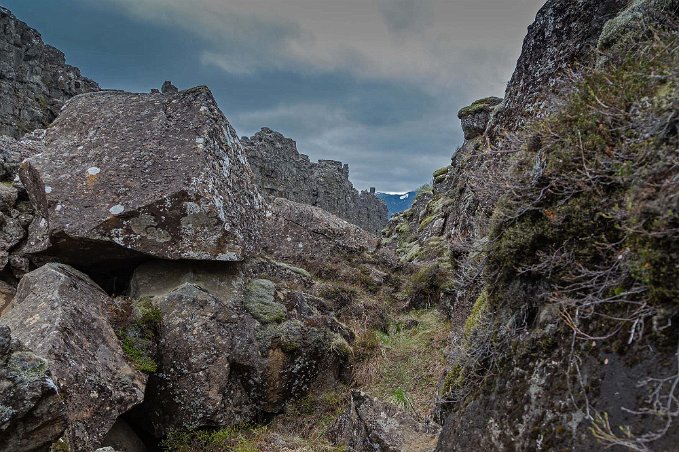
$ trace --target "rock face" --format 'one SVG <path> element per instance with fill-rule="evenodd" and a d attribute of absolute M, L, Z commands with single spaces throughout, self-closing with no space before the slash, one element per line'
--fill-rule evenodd
<path fill-rule="evenodd" d="M 0 318 L 0 323 L 9 326 L 21 342 L 38 354 L 46 359 L 65 403 L 68 423 L 67 435 L 70 445 L 77 450 L 93 450 L 115 422 L 117 417 L 142 401 L 146 379 L 128 364 L 119 341 L 105 316 L 105 306 L 110 303 L 108 296 L 85 275 L 69 267 L 59 264 L 48 264 L 22 277 L 15 299 L 9 311 Z"/>
<path fill-rule="evenodd" d="M 12 338 L 10 328 L 6 326 L 0 326 L 0 400 L 0 449 L 10 451 L 46 451 L 54 441 L 60 438 L 67 426 L 65 407 L 56 385 L 48 368 L 48 362 L 27 349 L 20 341 Z"/>
<path fill-rule="evenodd" d="M 260 198 L 237 136 L 217 106 L 209 90 L 201 87 L 176 93 L 160 94 L 133 94 L 118 92 L 103 92 L 81 95 L 68 102 L 60 116 L 45 133 L 41 143 L 44 151 L 23 163 L 19 174 L 38 212 L 31 229 L 27 252 L 58 257 L 63 262 L 87 265 L 106 260 L 145 256 L 173 259 L 240 260 L 251 251 L 258 236 Z"/>
<path fill-rule="evenodd" d="M 392 405 L 380 401 L 358 390 L 353 390 L 351 397 L 350 406 L 345 414 L 341 416 L 333 427 L 331 435 L 335 444 L 347 446 L 350 451 L 408 452 L 430 452 L 436 445 L 438 429 L 434 426 L 429 426 L 421 423 Z"/>
<path fill-rule="evenodd" d="M 529 28 L 516 69 L 507 87 L 505 99 L 494 120 L 490 126 L 494 134 L 518 128 L 529 118 L 534 119 L 545 116 L 551 110 L 553 97 L 547 94 L 559 88 L 557 82 L 565 75 L 567 70 L 575 68 L 575 64 L 593 61 L 598 39 L 606 22 L 614 17 L 631 3 L 627 0 L 580 0 L 576 2 L 565 0 L 548 0 L 538 13 L 534 22 Z"/>
<path fill-rule="evenodd" d="M 96 83 L 82 76 L 79 69 L 65 64 L 65 58 L 63 53 L 51 46 L 44 44 L 39 33 L 20 21 L 7 9 L 0 7 L 0 96 L 2 100 L 0 107 L 0 135 L 8 135 L 16 138 L 37 128 L 43 128 L 55 119 L 64 101 L 78 94 L 99 90 Z"/>
<path fill-rule="evenodd" d="M 387 211 L 385 203 L 370 192 L 358 192 L 348 179 L 349 169 L 339 161 L 321 160 L 317 163 L 312 163 L 307 156 L 298 152 L 294 141 L 268 128 L 264 128 L 250 138 L 243 137 L 242 142 L 262 194 L 272 198 L 283 198 L 296 202 L 319 207 L 370 232 L 377 233 L 387 224 Z"/>

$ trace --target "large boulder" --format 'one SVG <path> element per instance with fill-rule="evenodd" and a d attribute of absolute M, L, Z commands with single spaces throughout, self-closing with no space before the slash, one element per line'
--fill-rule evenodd
<path fill-rule="evenodd" d="M 15 336 L 29 348 L 46 359 L 66 405 L 68 424 L 67 437 L 70 445 L 77 450 L 93 450 L 113 425 L 117 417 L 142 401 L 145 383 L 144 376 L 129 365 L 116 334 L 106 319 L 105 308 L 110 302 L 108 296 L 85 275 L 70 267 L 60 264 L 48 264 L 23 277 L 18 287 L 16 297 L 9 310 L 0 319 L 0 323 L 7 325 L 14 331 Z"/>
<path fill-rule="evenodd" d="M 64 54 L 59 50 L 44 43 L 39 33 L 18 19 L 7 9 L 0 7 L 0 99 L 0 135 L 8 135 L 16 138 L 37 128 L 45 127 L 57 116 L 64 101 L 78 94 L 98 90 L 97 84 L 81 75 L 79 69 L 66 64 Z"/>
<path fill-rule="evenodd" d="M 150 256 L 167 259 L 182 259 L 236 261 L 244 258 L 253 247 L 258 234 L 260 198 L 238 138 L 207 88 L 199 87 L 176 93 L 133 94 L 121 92 L 102 92 L 85 94 L 69 100 L 59 118 L 46 130 L 42 143 L 45 151 L 25 161 L 20 168 L 20 176 L 37 211 L 25 252 L 57 258 L 62 262 L 88 266 L 106 260 L 140 258 Z"/>
<path fill-rule="evenodd" d="M 254 421 L 258 412 L 259 375 L 264 364 L 258 351 L 255 335 L 256 321 L 246 313 L 237 297 L 220 298 L 192 283 L 185 283 L 166 295 L 153 298 L 153 302 L 160 310 L 163 318 L 158 349 L 158 372 L 151 377 L 144 405 L 150 421 L 153 434 L 160 438 L 173 429 L 201 428 L 234 425 Z M 239 285 L 239 276 L 233 276 L 234 284 Z"/>
<path fill-rule="evenodd" d="M 304 394 L 318 382 L 334 382 L 343 377 L 342 370 L 350 352 L 349 343 L 354 335 L 335 319 L 325 301 L 300 291 L 286 289 L 261 276 L 257 279 L 249 278 L 238 263 L 156 262 L 146 263 L 138 268 L 132 280 L 133 297 L 148 301 L 160 311 L 161 318 L 157 351 L 158 370 L 150 377 L 144 403 L 134 414 L 135 422 L 158 439 L 172 430 L 221 427 L 253 422 L 268 415 L 280 413 L 289 401 Z"/>
<path fill-rule="evenodd" d="M 10 328 L 0 325 L 0 450 L 20 452 L 27 451 L 46 451 L 54 441 L 60 438 L 66 428 L 65 406 L 48 368 L 48 362 L 27 349 L 20 341 L 12 338 Z"/>
<path fill-rule="evenodd" d="M 347 446 L 349 451 L 408 452 L 431 452 L 436 446 L 438 429 L 434 426 L 419 422 L 410 415 L 389 404 L 374 398 L 358 390 L 353 390 L 349 408 L 337 421 L 331 430 L 330 435 L 335 444 Z"/>

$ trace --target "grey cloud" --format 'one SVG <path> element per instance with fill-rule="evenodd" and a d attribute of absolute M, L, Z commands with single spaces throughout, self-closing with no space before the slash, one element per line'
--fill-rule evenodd
<path fill-rule="evenodd" d="M 480 96 L 501 95 L 521 49 L 521 38 L 543 0 L 252 0 L 80 0 L 69 2 L 45 0 L 5 0 L 5 4 L 30 23 L 36 22 L 47 41 L 57 45 L 92 78 L 106 87 L 145 91 L 169 78 L 182 88 L 203 84 L 210 86 L 225 113 L 241 135 L 250 135 L 266 125 L 296 140 L 301 150 L 315 159 L 328 158 L 349 162 L 352 180 L 359 189 L 374 186 L 383 191 L 408 191 L 430 180 L 433 170 L 448 163 L 462 136 L 455 111 Z"/>
<path fill-rule="evenodd" d="M 433 14 L 433 0 L 378 0 L 379 9 L 383 16 L 388 29 L 393 33 L 416 32 L 422 31 L 426 27 L 432 24 L 434 19 Z"/>

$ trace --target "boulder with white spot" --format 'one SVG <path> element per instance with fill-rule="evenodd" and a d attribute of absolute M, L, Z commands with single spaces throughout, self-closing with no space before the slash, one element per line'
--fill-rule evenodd
<path fill-rule="evenodd" d="M 45 150 L 21 164 L 20 176 L 37 211 L 25 249 L 27 253 L 78 265 L 91 265 L 102 261 L 150 256 L 168 259 L 187 259 L 240 261 L 253 249 L 258 230 L 261 199 L 237 136 L 207 88 L 199 87 L 175 93 L 135 94 L 109 91 L 80 95 L 70 100 L 59 117 L 46 131 L 41 143 Z"/>

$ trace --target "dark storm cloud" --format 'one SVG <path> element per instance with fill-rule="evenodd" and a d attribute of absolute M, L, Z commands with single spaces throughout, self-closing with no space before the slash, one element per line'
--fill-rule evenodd
<path fill-rule="evenodd" d="M 433 170 L 446 164 L 462 136 L 455 114 L 458 108 L 484 95 L 501 95 L 521 47 L 521 38 L 543 0 L 228 0 L 73 0 L 59 3 L 52 0 L 6 0 L 2 3 L 44 34 L 45 40 L 63 50 L 69 61 L 103 86 L 144 92 L 170 78 L 181 88 L 202 84 L 210 85 L 223 110 L 241 135 L 250 135 L 265 125 L 297 140 L 299 149 L 313 159 L 330 158 L 350 163 L 352 181 L 359 189 L 374 186 L 383 191 L 407 191 L 429 180 Z"/>

